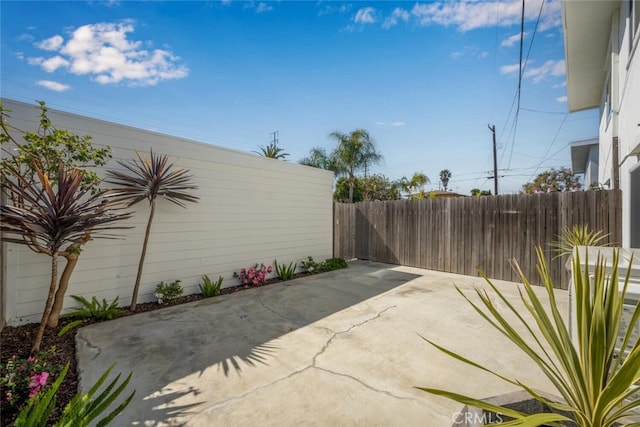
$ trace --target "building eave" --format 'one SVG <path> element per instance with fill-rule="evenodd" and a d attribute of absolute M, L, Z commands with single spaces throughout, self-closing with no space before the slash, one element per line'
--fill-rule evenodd
<path fill-rule="evenodd" d="M 612 14 L 620 7 L 621 2 L 613 0 L 595 0 L 591 1 L 563 0 L 562 5 L 562 19 L 564 34 L 568 110 L 572 112 L 598 107 L 602 97 L 602 89 L 606 74 L 608 48 L 612 18 Z"/>
<path fill-rule="evenodd" d="M 598 145 L 598 140 L 596 137 L 595 139 L 581 140 L 572 142 L 570 147 L 571 153 L 571 158 L 572 172 L 575 174 L 581 174 L 586 172 L 586 166 L 587 162 L 591 148 Z"/>

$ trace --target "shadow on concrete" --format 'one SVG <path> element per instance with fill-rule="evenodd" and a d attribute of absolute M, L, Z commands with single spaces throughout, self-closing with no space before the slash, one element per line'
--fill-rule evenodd
<path fill-rule="evenodd" d="M 132 383 L 137 390 L 135 401 L 118 417 L 120 425 L 155 425 L 177 417 L 188 416 L 199 403 L 183 405 L 185 395 L 192 394 L 188 401 L 197 402 L 201 390 L 192 386 L 195 382 L 200 387 L 211 379 L 211 388 L 221 378 L 218 374 L 222 370 L 226 378 L 233 373 L 241 377 L 244 371 L 259 364 L 268 366 L 268 361 L 278 357 L 277 338 L 415 279 L 417 275 L 392 270 L 392 265 L 367 262 L 354 262 L 346 269 L 203 300 L 89 326 L 77 332 L 78 358 L 82 389 L 88 389 L 101 373 L 101 368 L 117 361 L 116 370 L 124 372 L 134 371 Z"/>

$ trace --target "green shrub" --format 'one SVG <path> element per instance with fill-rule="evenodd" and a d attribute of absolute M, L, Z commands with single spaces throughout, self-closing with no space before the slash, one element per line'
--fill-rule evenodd
<path fill-rule="evenodd" d="M 278 264 L 276 259 L 274 261 L 274 267 L 277 275 L 280 279 L 284 281 L 291 280 L 295 273 L 297 267 L 297 263 L 292 262 L 287 266 L 284 264 Z"/>
<path fill-rule="evenodd" d="M 223 277 L 219 275 L 219 279 L 215 282 L 210 279 L 206 274 L 202 276 L 203 283 L 199 285 L 200 290 L 203 296 L 206 298 L 217 296 L 220 294 L 222 282 L 223 282 Z"/>
<path fill-rule="evenodd" d="M 116 315 L 120 313 L 118 306 L 118 301 L 119 297 L 117 297 L 110 303 L 104 298 L 100 304 L 95 296 L 89 301 L 84 297 L 76 295 L 70 295 L 77 302 L 81 304 L 81 307 L 74 310 L 68 313 L 64 314 L 64 317 L 69 317 L 92 318 L 100 320 L 111 320 Z"/>
<path fill-rule="evenodd" d="M 48 361 L 55 355 L 56 347 L 54 346 L 46 351 L 41 351 L 27 358 L 19 357 L 12 355 L 5 364 L 0 365 L 0 411 L 8 410 L 10 408 L 19 408 L 41 391 L 48 387 L 47 380 L 57 374 L 58 369 Z"/>
<path fill-rule="evenodd" d="M 301 266 L 307 273 L 311 274 L 315 274 L 321 272 L 321 266 L 322 264 L 315 261 L 312 257 L 313 256 L 308 256 L 306 260 L 301 261 Z"/>
<path fill-rule="evenodd" d="M 331 258 L 324 261 L 322 267 L 322 271 L 331 271 L 341 269 L 349 267 L 348 266 L 346 262 L 343 258 Z"/>
<path fill-rule="evenodd" d="M 78 392 L 64 409 L 61 418 L 54 426 L 59 427 L 83 427 L 88 425 L 105 411 L 108 407 L 124 390 L 130 381 L 132 373 L 118 386 L 120 373 L 115 378 L 98 396 L 94 398 L 95 394 L 108 377 L 114 365 L 112 364 L 85 396 Z M 50 425 L 49 419 L 55 407 L 56 401 L 56 394 L 69 368 L 68 362 L 54 383 L 48 390 L 36 394 L 18 416 L 15 422 L 14 427 L 44 427 Z M 119 414 L 126 408 L 135 395 L 134 390 L 125 400 L 96 424 L 99 427 L 106 426 Z"/>
<path fill-rule="evenodd" d="M 182 296 L 183 290 L 180 284 L 182 280 L 176 280 L 170 284 L 166 284 L 162 281 L 158 284 L 155 291 L 155 295 L 158 300 L 158 303 L 169 303 L 177 299 Z"/>

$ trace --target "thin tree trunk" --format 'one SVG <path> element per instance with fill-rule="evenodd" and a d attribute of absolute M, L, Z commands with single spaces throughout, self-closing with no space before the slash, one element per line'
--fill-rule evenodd
<path fill-rule="evenodd" d="M 144 262 L 145 259 L 150 232 L 155 210 L 155 200 L 152 200 L 150 206 L 150 213 L 146 229 L 144 242 L 140 259 L 138 267 L 137 275 L 131 302 L 130 308 L 131 312 L 136 310 L 138 292 L 142 274 Z"/>
<path fill-rule="evenodd" d="M 354 179 L 353 175 L 350 175 L 349 178 L 349 203 L 353 203 L 353 197 L 354 183 Z"/>
<path fill-rule="evenodd" d="M 58 325 L 60 314 L 63 308 L 65 292 L 66 293 L 71 275 L 78 261 L 79 255 L 76 253 L 71 253 L 65 256 L 67 262 L 60 279 L 51 311 L 47 322 L 47 326 L 53 328 Z"/>
<path fill-rule="evenodd" d="M 51 278 L 50 287 L 42 318 L 31 350 L 32 354 L 39 352 L 41 343 L 51 308 L 57 284 L 58 256 L 57 252 L 54 252 L 51 256 Z"/>

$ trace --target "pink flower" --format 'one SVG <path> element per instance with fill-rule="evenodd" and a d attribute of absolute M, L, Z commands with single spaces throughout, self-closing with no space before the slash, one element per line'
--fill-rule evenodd
<path fill-rule="evenodd" d="M 32 380 L 28 386 L 32 389 L 27 397 L 31 398 L 34 397 L 41 389 L 46 383 L 50 374 L 46 372 L 42 372 L 41 374 L 36 374 L 32 376 Z"/>
<path fill-rule="evenodd" d="M 272 266 L 268 266 L 267 268 L 267 272 L 270 273 L 273 271 Z"/>
<path fill-rule="evenodd" d="M 27 360 L 29 363 L 37 363 L 38 359 L 36 357 L 30 356 L 29 357 Z"/>
<path fill-rule="evenodd" d="M 24 365 L 22 365 L 18 367 L 17 370 L 21 372 L 24 372 L 26 370 L 26 366 Z"/>

